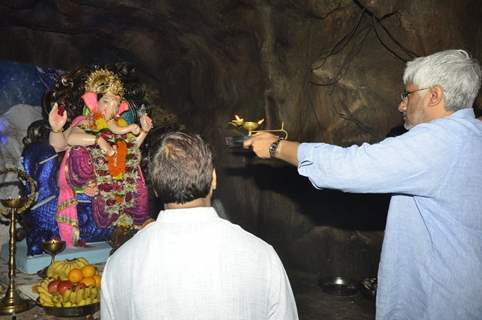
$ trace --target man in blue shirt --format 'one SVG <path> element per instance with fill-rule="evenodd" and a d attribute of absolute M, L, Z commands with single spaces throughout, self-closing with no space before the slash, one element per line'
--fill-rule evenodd
<path fill-rule="evenodd" d="M 257 134 L 245 142 L 245 147 L 250 148 L 261 158 L 277 158 L 297 166 L 300 174 L 307 177 L 316 188 L 334 188 L 349 192 L 368 193 L 392 193 L 378 275 L 376 319 L 451 320 L 482 319 L 482 121 L 476 119 L 472 107 L 481 83 L 481 66 L 463 50 L 447 50 L 408 62 L 403 77 L 405 87 L 398 110 L 403 113 L 404 125 L 410 131 L 400 136 L 386 139 L 378 143 L 345 148 L 321 143 L 300 143 L 282 140 L 268 133 Z"/>

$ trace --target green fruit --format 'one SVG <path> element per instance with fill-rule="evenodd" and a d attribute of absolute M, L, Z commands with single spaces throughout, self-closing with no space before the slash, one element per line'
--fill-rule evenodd
<path fill-rule="evenodd" d="M 86 288 L 81 289 L 85 292 L 84 293 L 83 298 L 86 299 L 90 297 L 91 293 L 90 287 L 86 287 Z"/>
<path fill-rule="evenodd" d="M 81 302 L 84 298 L 84 288 L 76 290 L 77 294 L 75 303 L 76 302 L 79 306 L 80 300 Z"/>
<path fill-rule="evenodd" d="M 94 299 L 98 297 L 98 289 L 96 288 L 90 288 L 90 296 L 93 300 Z"/>
<path fill-rule="evenodd" d="M 69 302 L 70 297 L 72 294 L 72 290 L 70 289 L 66 289 L 68 290 L 65 290 L 62 296 L 63 303 L 64 302 Z"/>
<path fill-rule="evenodd" d="M 70 299 L 69 299 L 72 304 L 76 304 L 77 302 L 77 292 L 75 291 L 74 290 L 70 296 Z"/>

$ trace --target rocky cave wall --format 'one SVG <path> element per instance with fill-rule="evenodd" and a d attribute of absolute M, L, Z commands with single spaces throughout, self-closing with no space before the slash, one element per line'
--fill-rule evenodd
<path fill-rule="evenodd" d="M 478 0 L 449 1 L 387 0 L 241 0 L 185 1 L 171 0 L 149 1 L 99 1 L 93 0 L 73 1 L 1 0 L 0 5 L 0 59 L 70 70 L 83 64 L 128 61 L 136 66 L 149 91 L 155 119 L 172 112 L 187 129 L 201 133 L 215 149 L 219 183 L 217 194 L 232 220 L 271 243 L 290 267 L 312 272 L 346 274 L 358 278 L 376 273 L 388 199 L 387 195 L 354 195 L 333 191 L 315 191 L 307 180 L 298 176 L 295 169 L 278 162 L 258 160 L 249 155 L 230 152 L 224 145 L 223 136 L 240 133 L 226 123 L 236 114 L 250 120 L 265 119 L 265 128 L 279 128 L 282 120 L 292 139 L 306 141 L 322 141 L 345 146 L 357 143 L 378 141 L 402 123 L 397 107 L 402 86 L 401 77 L 406 59 L 450 48 L 463 48 L 482 61 L 481 7 Z"/>

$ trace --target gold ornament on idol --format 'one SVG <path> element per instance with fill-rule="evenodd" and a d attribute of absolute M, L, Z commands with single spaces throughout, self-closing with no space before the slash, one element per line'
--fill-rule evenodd
<path fill-rule="evenodd" d="M 119 77 L 111 71 L 106 69 L 101 68 L 92 72 L 88 77 L 85 83 L 85 92 L 94 92 L 100 94 L 104 94 L 108 93 L 116 96 L 123 97 L 124 93 L 124 89 L 123 84 Z"/>

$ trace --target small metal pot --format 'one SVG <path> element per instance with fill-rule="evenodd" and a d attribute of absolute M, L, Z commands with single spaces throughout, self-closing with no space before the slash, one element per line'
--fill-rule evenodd
<path fill-rule="evenodd" d="M 322 278 L 319 280 L 319 284 L 323 292 L 331 295 L 342 296 L 349 296 L 356 295 L 359 290 L 359 283 L 351 279 L 339 276 L 335 277 Z"/>
<path fill-rule="evenodd" d="M 365 279 L 361 281 L 361 289 L 362 293 L 370 299 L 374 300 L 376 299 L 377 285 L 377 277 L 371 277 L 369 278 L 365 278 Z"/>

